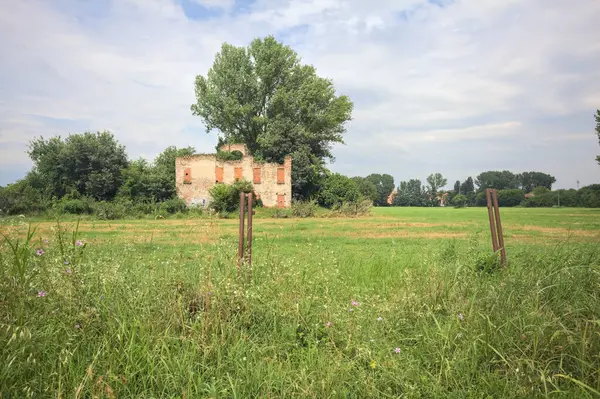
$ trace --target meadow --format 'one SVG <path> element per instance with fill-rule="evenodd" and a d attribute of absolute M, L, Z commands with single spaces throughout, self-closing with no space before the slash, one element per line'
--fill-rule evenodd
<path fill-rule="evenodd" d="M 237 276 L 237 219 L 198 218 L 103 221 L 89 219 L 56 221 L 14 218 L 0 219 L 0 230 L 5 236 L 0 247 L 0 398 L 255 398 L 434 398 L 531 397 L 600 398 L 600 209 L 500 208 L 509 265 L 503 269 L 492 251 L 486 208 L 393 208 L 375 208 L 370 216 L 355 218 L 271 218 L 268 211 L 259 209 L 254 221 L 253 268 Z"/>

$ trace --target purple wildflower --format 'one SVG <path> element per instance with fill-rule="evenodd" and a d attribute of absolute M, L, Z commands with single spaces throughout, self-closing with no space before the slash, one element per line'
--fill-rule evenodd
<path fill-rule="evenodd" d="M 351 305 L 355 307 L 359 306 L 360 304 L 360 303 L 353 299 L 351 302 Z"/>
<path fill-rule="evenodd" d="M 69 268 L 68 267 L 65 271 L 65 273 L 69 275 L 72 274 L 72 270 Z"/>
<path fill-rule="evenodd" d="M 45 252 L 42 248 L 38 248 L 40 249 L 37 249 L 36 253 L 38 256 L 42 256 Z"/>
<path fill-rule="evenodd" d="M 83 246 L 83 242 L 81 240 L 77 240 L 75 243 L 76 246 Z"/>
<path fill-rule="evenodd" d="M 46 296 L 46 292 L 43 290 L 42 290 L 38 292 L 38 296 L 40 297 L 44 297 Z"/>
<path fill-rule="evenodd" d="M 396 353 L 397 354 L 401 353 L 401 348 L 397 347 L 394 349 L 395 354 Z"/>
<path fill-rule="evenodd" d="M 50 243 L 49 242 L 49 240 L 47 239 L 43 239 L 43 243 L 46 244 Z"/>
<path fill-rule="evenodd" d="M 331 327 L 333 324 L 332 322 L 328 321 L 325 326 L 327 328 Z"/>

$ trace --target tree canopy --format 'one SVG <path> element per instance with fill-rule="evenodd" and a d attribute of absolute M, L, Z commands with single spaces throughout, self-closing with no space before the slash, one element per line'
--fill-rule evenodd
<path fill-rule="evenodd" d="M 292 155 L 294 161 L 292 171 L 293 189 L 295 197 L 306 197 L 319 188 L 314 179 L 323 176 L 324 160 L 333 160 L 332 144 L 343 143 L 346 122 L 350 120 L 353 104 L 346 95 L 337 96 L 332 82 L 317 75 L 314 67 L 301 64 L 298 54 L 291 48 L 279 42 L 271 35 L 263 39 L 254 39 L 248 47 L 238 47 L 224 43 L 206 77 L 198 75 L 195 82 L 196 103 L 191 106 L 192 113 L 203 118 L 207 132 L 217 129 L 224 137 L 225 141 L 246 144 L 251 155 L 269 162 L 282 162 L 285 156 Z"/>
<path fill-rule="evenodd" d="M 122 182 L 121 171 L 128 166 L 128 161 L 124 146 L 120 145 L 110 132 L 104 132 L 76 134 L 70 135 L 64 140 L 59 136 L 46 140 L 42 137 L 36 138 L 30 142 L 28 153 L 34 164 L 34 169 L 46 183 L 51 195 L 61 197 L 73 191 L 101 200 L 110 199 L 114 197 Z"/>
<path fill-rule="evenodd" d="M 552 184 L 556 182 L 556 178 L 548 174 L 540 172 L 524 172 L 517 175 L 516 177 L 519 184 L 519 188 L 528 193 L 533 191 L 537 187 L 544 187 L 551 191 Z"/>
<path fill-rule="evenodd" d="M 447 179 L 443 177 L 444 176 L 440 173 L 436 173 L 428 176 L 427 179 L 428 184 L 430 193 L 435 196 L 440 188 L 444 187 L 447 183 Z"/>
<path fill-rule="evenodd" d="M 374 201 L 374 205 L 379 206 L 386 206 L 388 205 L 387 201 L 389 196 L 394 190 L 395 186 L 394 183 L 394 179 L 391 175 L 387 174 L 372 174 L 368 176 L 365 179 L 371 182 L 375 185 L 377 191 L 377 195 Z"/>

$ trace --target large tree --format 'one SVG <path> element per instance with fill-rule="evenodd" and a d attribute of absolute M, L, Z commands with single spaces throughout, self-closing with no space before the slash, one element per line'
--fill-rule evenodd
<path fill-rule="evenodd" d="M 391 175 L 387 174 L 371 174 L 365 178 L 376 186 L 377 190 L 377 197 L 374 202 L 374 205 L 379 206 L 385 206 L 389 205 L 387 201 L 389 196 L 394 190 L 395 186 L 394 183 L 394 179 Z"/>
<path fill-rule="evenodd" d="M 478 187 L 479 192 L 483 191 L 488 188 L 493 188 L 498 190 L 511 189 L 515 189 L 519 188 L 519 183 L 516 175 L 509 171 L 506 170 L 502 171 L 490 171 L 484 172 L 478 175 L 475 180 L 475 183 Z"/>
<path fill-rule="evenodd" d="M 368 179 L 364 177 L 355 177 L 351 178 L 356 182 L 358 186 L 362 196 L 368 199 L 374 203 L 378 199 L 379 195 L 378 193 L 378 189 L 375 183 Z"/>
<path fill-rule="evenodd" d="M 455 195 L 461 194 L 460 190 L 461 184 L 459 180 L 457 180 L 454 185 L 454 191 Z"/>
<path fill-rule="evenodd" d="M 595 130 L 597 135 L 598 135 L 599 143 L 600 145 L 600 110 L 597 110 L 596 115 L 594 115 L 596 126 Z M 600 155 L 596 157 L 596 161 L 600 164 Z"/>
<path fill-rule="evenodd" d="M 439 189 L 443 187 L 447 184 L 447 179 L 443 177 L 444 176 L 440 173 L 436 173 L 428 176 L 427 179 L 429 192 L 435 197 L 436 196 Z"/>
<path fill-rule="evenodd" d="M 51 194 L 56 197 L 61 197 L 72 192 L 93 197 L 100 200 L 113 199 L 123 179 L 121 173 L 128 165 L 128 161 L 124 146 L 118 143 L 112 134 L 105 132 L 74 134 L 70 135 L 64 140 L 59 136 L 46 140 L 42 137 L 36 138 L 30 142 L 28 153 L 34 164 L 34 170 L 45 182 Z"/>
<path fill-rule="evenodd" d="M 425 188 L 419 179 L 412 179 L 408 181 L 402 181 L 399 186 L 398 190 L 398 194 L 394 196 L 393 205 L 400 206 L 425 206 L 427 202 L 427 196 Z"/>
<path fill-rule="evenodd" d="M 319 186 L 318 180 L 324 176 L 324 161 L 333 159 L 332 144 L 343 143 L 346 122 L 350 120 L 353 104 L 347 96 L 337 96 L 331 80 L 319 77 L 314 67 L 301 64 L 298 54 L 291 48 L 269 36 L 263 39 L 254 39 L 248 47 L 238 47 L 225 43 L 215 58 L 213 65 L 206 76 L 197 76 L 195 83 L 196 103 L 191 106 L 192 114 L 202 117 L 208 133 L 216 128 L 224 137 L 225 141 L 246 144 L 251 155 L 269 162 L 282 162 L 286 155 L 293 156 L 292 176 L 294 197 L 309 197 Z"/>
<path fill-rule="evenodd" d="M 537 187 L 544 187 L 551 191 L 552 184 L 556 182 L 556 178 L 548 174 L 540 172 L 524 172 L 517 175 L 518 187 L 527 193 L 531 192 Z"/>

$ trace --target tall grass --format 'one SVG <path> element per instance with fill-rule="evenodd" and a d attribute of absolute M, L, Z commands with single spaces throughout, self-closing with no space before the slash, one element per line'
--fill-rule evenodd
<path fill-rule="evenodd" d="M 465 246 L 434 241 L 424 245 L 416 266 L 406 267 L 399 262 L 341 262 L 332 248 L 321 243 L 309 244 L 311 256 L 301 260 L 268 256 L 254 263 L 252 281 L 237 278 L 234 241 L 222 240 L 216 245 L 187 251 L 148 244 L 105 246 L 86 245 L 76 233 L 57 224 L 53 237 L 37 237 L 33 228 L 26 234 L 5 237 L 0 250 L 0 397 L 150 398 L 249 397 L 443 397 L 466 398 L 497 397 L 598 397 L 600 390 L 600 252 L 596 245 L 562 245 L 549 249 L 523 249 L 510 252 L 510 267 L 480 272 L 482 254 L 477 245 Z"/>

